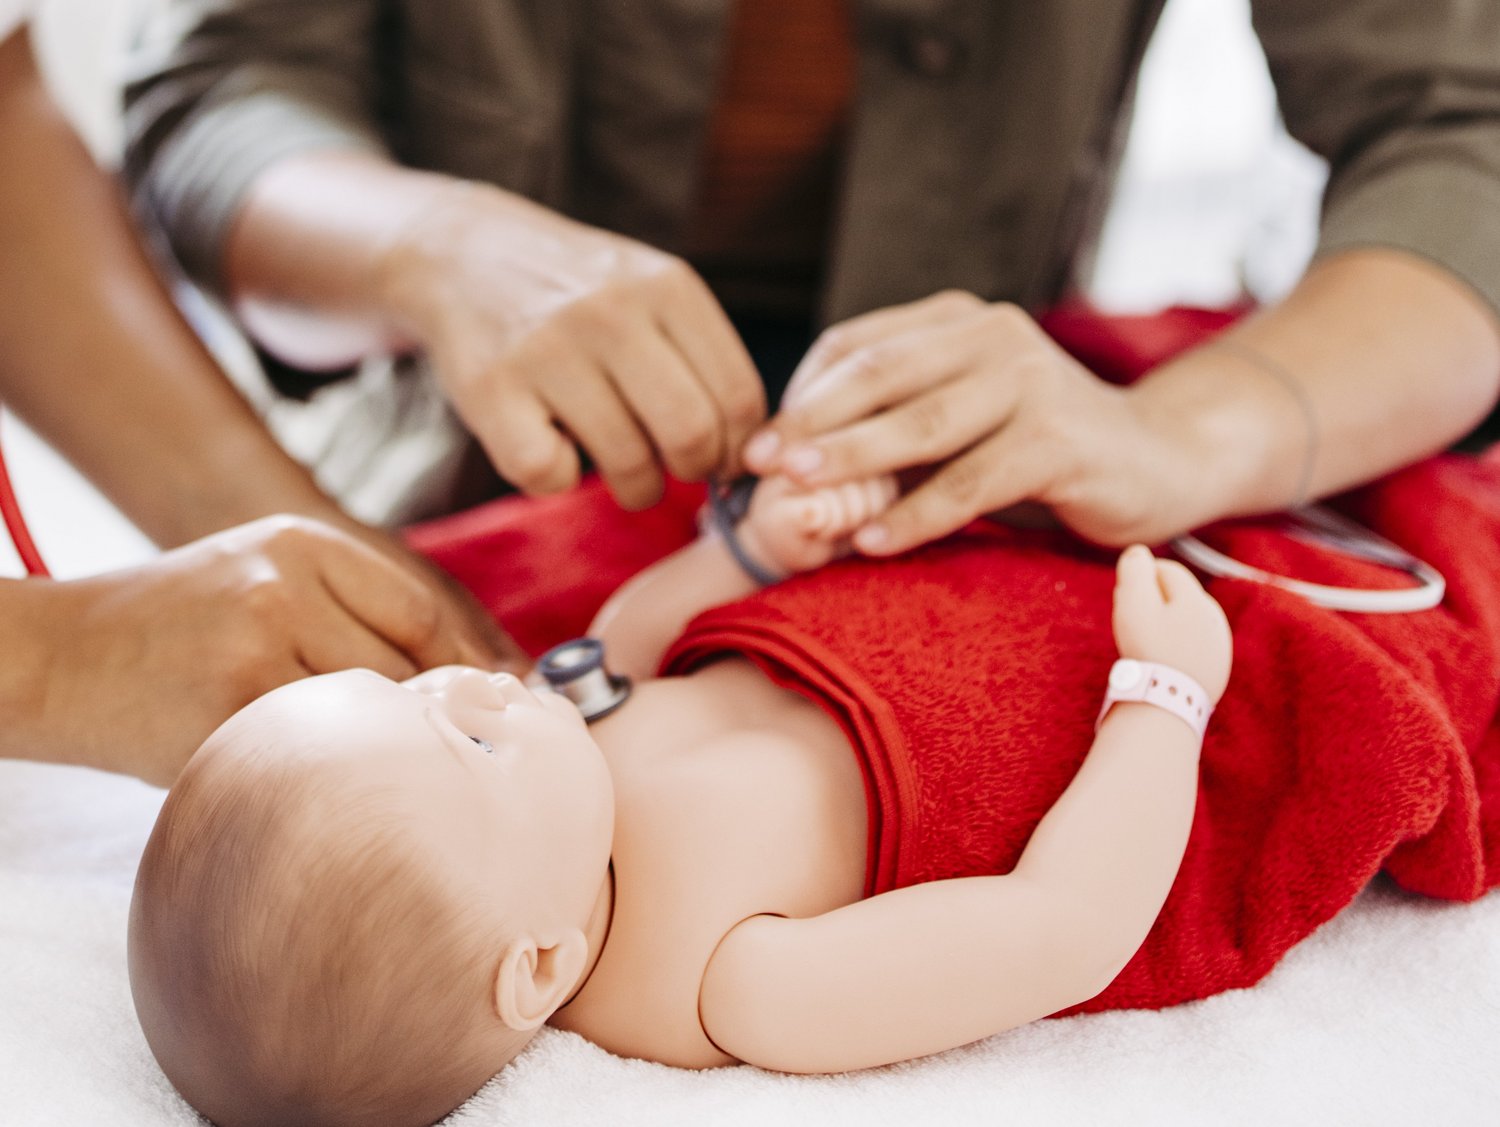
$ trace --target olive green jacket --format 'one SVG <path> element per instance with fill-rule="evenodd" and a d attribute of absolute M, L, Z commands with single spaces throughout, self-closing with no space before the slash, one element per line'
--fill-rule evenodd
<path fill-rule="evenodd" d="M 684 237 L 724 45 L 729 0 L 174 0 L 140 42 L 128 91 L 128 175 L 189 269 L 212 285 L 228 227 L 246 187 L 264 167 L 293 152 L 339 145 L 386 151 L 407 164 L 498 184 L 589 222 L 676 250 Z M 859 75 L 822 314 L 831 320 L 953 286 L 1035 307 L 1057 299 L 1107 199 L 1137 68 L 1165 0 L 854 0 Z M 1255 26 L 1267 53 L 1289 131 L 1332 163 L 1319 251 L 1371 244 L 1406 248 L 1447 267 L 1500 309 L 1500 0 L 1252 0 Z"/>

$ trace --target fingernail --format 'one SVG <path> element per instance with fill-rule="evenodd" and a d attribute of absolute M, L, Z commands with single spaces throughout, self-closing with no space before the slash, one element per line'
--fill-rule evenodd
<path fill-rule="evenodd" d="M 856 533 L 853 539 L 855 546 L 862 552 L 877 552 L 883 549 L 889 543 L 891 538 L 889 530 L 884 525 L 874 524 L 863 528 Z"/>
<path fill-rule="evenodd" d="M 774 431 L 763 431 L 752 438 L 744 449 L 743 456 L 747 464 L 752 468 L 759 471 L 769 468 L 773 462 L 781 444 L 780 436 Z"/>
<path fill-rule="evenodd" d="M 823 466 L 825 459 L 823 451 L 814 446 L 800 446 L 789 450 L 784 460 L 785 468 L 794 475 L 806 478 L 816 473 Z"/>

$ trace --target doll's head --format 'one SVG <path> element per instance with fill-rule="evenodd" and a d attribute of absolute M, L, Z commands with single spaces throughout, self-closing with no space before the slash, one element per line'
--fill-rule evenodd
<path fill-rule="evenodd" d="M 579 985 L 589 966 L 588 925 L 606 905 L 614 800 L 607 767 L 574 706 L 554 693 L 531 693 L 514 677 L 447 668 L 400 685 L 363 670 L 312 678 L 270 693 L 231 718 L 198 750 L 163 807 L 140 866 L 130 918 L 130 976 L 136 1007 L 152 1051 L 179 1092 L 223 1127 L 265 1124 L 427 1124 L 458 1105 L 507 1062 Z"/>

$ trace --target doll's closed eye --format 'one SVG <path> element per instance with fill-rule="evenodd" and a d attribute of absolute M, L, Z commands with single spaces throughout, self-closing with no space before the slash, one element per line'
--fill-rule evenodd
<path fill-rule="evenodd" d="M 470 736 L 468 738 L 480 748 L 484 752 L 488 754 L 494 754 L 494 747 L 487 741 L 478 737 Z"/>

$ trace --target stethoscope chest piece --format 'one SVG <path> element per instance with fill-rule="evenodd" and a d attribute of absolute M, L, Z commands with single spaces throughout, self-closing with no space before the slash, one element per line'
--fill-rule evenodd
<path fill-rule="evenodd" d="M 568 698 L 578 707 L 586 722 L 591 723 L 613 712 L 629 697 L 632 688 L 630 678 L 611 674 L 605 664 L 603 643 L 597 638 L 585 637 L 563 642 L 543 654 L 538 663 L 537 670 L 552 690 Z"/>

